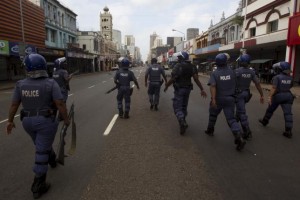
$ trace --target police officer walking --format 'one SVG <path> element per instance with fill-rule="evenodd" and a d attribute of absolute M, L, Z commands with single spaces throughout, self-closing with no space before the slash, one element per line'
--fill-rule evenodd
<path fill-rule="evenodd" d="M 38 54 L 31 54 L 25 57 L 24 62 L 28 77 L 17 82 L 15 88 L 12 99 L 12 103 L 9 110 L 8 123 L 6 127 L 6 133 L 10 135 L 15 125 L 13 121 L 20 104 L 22 103 L 23 108 L 20 113 L 20 117 L 24 128 L 31 138 L 35 146 L 35 163 L 33 169 L 35 176 L 31 189 L 34 198 L 39 198 L 42 194 L 47 192 L 51 184 L 46 183 L 46 176 L 48 169 L 48 164 L 52 167 L 56 167 L 56 156 L 52 148 L 52 146 L 58 126 L 58 122 L 55 118 L 57 110 L 61 113 L 65 124 L 69 125 L 69 120 L 67 116 L 66 106 L 58 84 L 52 79 L 48 78 L 46 62 L 44 58 Z"/>
<path fill-rule="evenodd" d="M 178 56 L 178 63 L 174 67 L 171 74 L 171 78 L 165 85 L 164 91 L 166 92 L 169 86 L 173 83 L 174 91 L 173 106 L 174 112 L 176 116 L 179 123 L 180 129 L 180 133 L 182 136 L 185 132 L 188 126 L 186 122 L 186 117 L 188 113 L 187 110 L 189 98 L 190 93 L 193 88 L 193 85 L 191 81 L 191 77 L 193 79 L 201 91 L 201 96 L 205 98 L 207 95 L 203 88 L 201 83 L 198 78 L 198 74 L 196 66 L 192 64 L 189 60 L 189 54 L 182 50 Z"/>
<path fill-rule="evenodd" d="M 67 58 L 63 57 L 55 60 L 55 69 L 56 69 L 53 73 L 53 79 L 57 82 L 61 89 L 62 94 L 64 98 L 65 103 L 66 102 L 68 97 L 68 91 L 70 90 L 69 85 L 69 81 L 71 80 L 72 76 L 73 75 L 69 75 L 68 71 L 66 69 L 66 59 Z"/>
<path fill-rule="evenodd" d="M 250 100 L 252 96 L 251 92 L 250 91 L 250 85 L 253 81 L 257 89 L 260 94 L 260 103 L 264 103 L 263 91 L 262 90 L 261 86 L 257 77 L 253 69 L 250 69 L 249 66 L 251 58 L 248 54 L 244 54 L 240 56 L 239 60 L 240 66 L 239 68 L 235 70 L 236 74 L 237 89 L 236 110 L 236 116 L 239 121 L 240 121 L 243 131 L 243 135 L 244 139 L 248 139 L 252 138 L 252 133 L 249 127 L 249 123 L 248 118 L 245 107 L 246 105 Z"/>
<path fill-rule="evenodd" d="M 242 150 L 246 142 L 243 140 L 240 127 L 234 115 L 235 103 L 235 93 L 236 87 L 235 72 L 227 66 L 227 57 L 225 53 L 221 53 L 216 56 L 215 61 L 217 66 L 216 70 L 212 72 L 209 81 L 211 96 L 211 108 L 212 106 L 211 114 L 209 118 L 208 129 L 213 129 L 215 125 L 217 117 L 223 109 L 227 122 L 230 127 L 235 139 L 234 141 L 237 150 Z"/>
<path fill-rule="evenodd" d="M 130 105 L 131 101 L 131 91 L 130 82 L 133 81 L 139 90 L 139 85 L 135 76 L 133 72 L 129 70 L 130 61 L 126 58 L 121 58 L 121 62 L 120 63 L 121 67 L 116 73 L 114 77 L 114 81 L 116 85 L 117 83 L 118 88 L 117 101 L 119 113 L 119 117 L 123 118 L 124 117 L 125 119 L 129 118 Z M 125 112 L 124 114 L 123 103 L 123 98 L 125 101 Z"/>
<path fill-rule="evenodd" d="M 287 62 L 280 62 L 273 65 L 273 68 L 278 71 L 279 69 L 279 74 L 273 77 L 272 83 L 272 87 L 269 96 L 268 101 L 269 105 L 263 118 L 258 121 L 264 126 L 266 126 L 271 118 L 274 112 L 280 104 L 282 108 L 284 116 L 285 124 L 285 130 L 283 133 L 284 137 L 291 138 L 292 136 L 293 118 L 292 109 L 292 105 L 294 100 L 294 96 L 291 92 L 290 90 L 293 86 L 293 78 L 289 75 L 291 72 L 290 68 L 290 64 Z"/>
<path fill-rule="evenodd" d="M 148 77 L 149 79 L 148 96 L 149 96 L 150 108 L 151 110 L 155 109 L 157 112 L 158 108 L 159 101 L 160 95 L 160 91 L 162 82 L 161 77 L 162 76 L 166 84 L 167 80 L 164 69 L 158 63 L 157 65 L 157 60 L 156 58 L 152 58 L 151 60 L 151 64 L 148 68 L 145 75 L 145 87 L 147 87 L 148 85 Z"/>

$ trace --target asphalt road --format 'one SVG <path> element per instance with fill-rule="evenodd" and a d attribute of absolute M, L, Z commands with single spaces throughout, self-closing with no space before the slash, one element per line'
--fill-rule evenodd
<path fill-rule="evenodd" d="M 189 114 L 187 118 L 189 128 L 184 136 L 179 135 L 179 127 L 172 109 L 172 102 L 173 90 L 171 86 L 166 93 L 162 92 L 158 111 L 150 111 L 146 89 L 144 85 L 144 68 L 133 68 L 142 89 L 135 89 L 132 98 L 132 107 L 129 120 L 117 118 L 108 135 L 103 135 L 106 129 L 117 112 L 116 103 L 116 91 L 106 95 L 105 91 L 114 86 L 112 78 L 115 72 L 86 75 L 74 78 L 71 83 L 71 89 L 68 105 L 75 101 L 75 117 L 77 125 L 77 147 L 75 155 L 66 158 L 66 166 L 59 166 L 55 169 L 49 169 L 48 180 L 52 183 L 52 187 L 42 199 L 61 199 L 65 200 L 84 199 L 116 199 L 120 200 L 133 199 L 203 199 L 207 200 L 222 199 L 228 200 L 243 199 L 247 200 L 284 199 L 292 200 L 300 199 L 300 153 L 299 120 L 299 103 L 295 103 L 293 107 L 294 119 L 294 136 L 291 140 L 282 136 L 282 131 L 284 127 L 282 110 L 278 109 L 267 127 L 261 126 L 256 120 L 264 115 L 267 104 L 260 105 L 257 92 L 253 89 L 253 98 L 247 107 L 254 140 L 248 142 L 242 152 L 236 151 L 232 136 L 222 113 L 217 122 L 214 138 L 204 134 L 208 119 L 209 98 L 203 99 L 196 88 L 192 91 L 189 103 Z M 34 157 L 34 148 L 29 138 L 24 131 L 18 117 L 15 120 L 17 127 L 12 135 L 0 134 L 0 199 L 11 200 L 22 199 L 33 199 L 30 189 L 33 178 L 33 174 L 31 170 Z M 1 112 L 0 129 L 5 131 L 5 122 L 12 90 L 0 91 Z M 201 77 L 202 84 L 207 82 L 207 77 Z M 58 136 L 53 146 L 56 150 L 58 142 Z"/>

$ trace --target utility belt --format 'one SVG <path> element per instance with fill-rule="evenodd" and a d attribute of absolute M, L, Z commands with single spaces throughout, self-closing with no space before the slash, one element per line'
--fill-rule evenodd
<path fill-rule="evenodd" d="M 21 110 L 20 115 L 20 117 L 21 121 L 22 121 L 24 117 L 29 117 L 42 116 L 47 118 L 52 117 L 56 118 L 55 117 L 57 113 L 57 110 L 47 109 L 49 110 Z"/>
<path fill-rule="evenodd" d="M 193 90 L 193 84 L 189 85 L 181 85 L 177 83 L 174 83 L 176 84 L 172 84 L 174 85 L 174 89 L 184 88 Z"/>

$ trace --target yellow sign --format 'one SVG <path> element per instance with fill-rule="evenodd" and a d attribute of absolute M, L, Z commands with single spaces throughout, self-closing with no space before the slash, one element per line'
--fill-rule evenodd
<path fill-rule="evenodd" d="M 298 27 L 298 34 L 300 38 L 300 24 Z"/>

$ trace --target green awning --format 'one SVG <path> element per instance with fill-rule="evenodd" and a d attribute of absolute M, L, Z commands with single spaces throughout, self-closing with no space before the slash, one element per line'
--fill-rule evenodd
<path fill-rule="evenodd" d="M 254 64 L 261 64 L 274 60 L 272 59 L 255 59 L 257 60 L 253 60 L 249 63 Z"/>

